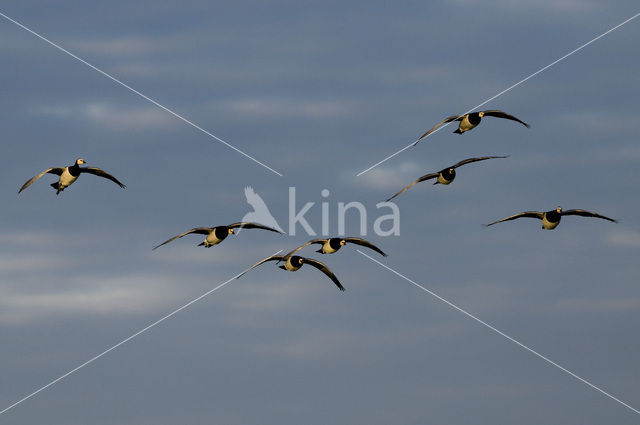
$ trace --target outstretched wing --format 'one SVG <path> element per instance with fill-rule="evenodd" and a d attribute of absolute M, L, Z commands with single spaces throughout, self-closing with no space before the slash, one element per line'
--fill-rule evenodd
<path fill-rule="evenodd" d="M 417 144 L 422 140 L 428 136 L 443 124 L 448 123 L 452 121 L 461 119 L 462 116 L 457 115 L 453 115 L 446 118 L 439 123 L 437 124 L 425 133 L 418 139 L 413 143 L 413 147 Z"/>
<path fill-rule="evenodd" d="M 595 213 L 584 210 L 578 209 L 573 209 L 569 210 L 566 210 L 561 213 L 562 216 L 567 215 L 576 215 L 586 217 L 592 217 L 604 219 L 613 222 L 617 223 L 617 220 L 608 217 Z"/>
<path fill-rule="evenodd" d="M 284 255 L 285 258 L 288 258 L 303 248 L 309 245 L 314 244 L 323 244 L 328 240 L 326 239 L 315 239 L 307 242 Z"/>
<path fill-rule="evenodd" d="M 345 289 L 341 284 L 337 278 L 329 268 L 323 263 L 313 259 L 307 258 L 303 258 L 303 263 L 306 263 L 316 268 L 321 271 L 331 279 L 341 291 L 344 291 Z"/>
<path fill-rule="evenodd" d="M 122 189 L 123 188 L 127 187 L 113 176 L 101 169 L 94 167 L 82 167 L 84 168 L 80 168 L 80 172 L 83 173 L 88 173 L 108 179 L 119 185 Z"/>
<path fill-rule="evenodd" d="M 482 161 L 490 159 L 499 158 L 506 158 L 509 156 L 487 156 L 483 157 L 480 157 L 470 158 L 463 160 L 452 166 L 452 168 L 457 168 L 463 165 L 475 162 Z"/>
<path fill-rule="evenodd" d="M 236 279 L 240 278 L 242 276 L 252 269 L 266 262 L 271 261 L 280 261 L 285 259 L 285 257 L 280 255 L 273 255 L 271 256 L 266 258 L 258 262 L 237 276 L 236 275 Z"/>
<path fill-rule="evenodd" d="M 234 223 L 227 226 L 229 228 L 234 228 L 255 229 L 260 229 L 267 230 L 282 234 L 282 232 L 271 227 L 266 226 L 258 223 L 246 222 L 237 222 L 239 223 Z"/>
<path fill-rule="evenodd" d="M 519 122 L 528 128 L 530 128 L 530 125 L 524 122 L 512 115 L 511 115 L 499 110 L 485 110 L 487 111 L 483 111 L 484 115 L 485 116 L 489 116 L 507 119 Z"/>
<path fill-rule="evenodd" d="M 543 214 L 542 212 L 532 211 L 529 211 L 525 212 L 519 213 L 491 223 L 490 223 L 485 226 L 490 226 L 501 222 L 513 220 L 524 217 L 529 218 L 534 218 L 541 219 L 543 218 Z"/>
<path fill-rule="evenodd" d="M 24 185 L 20 188 L 18 193 L 22 192 L 22 191 L 28 187 L 44 175 L 48 173 L 53 174 L 60 176 L 64 170 L 64 167 L 53 167 L 43 171 L 37 175 L 33 177 L 23 184 Z"/>
<path fill-rule="evenodd" d="M 388 202 L 416 184 L 423 181 L 431 179 L 436 177 L 440 174 L 438 173 L 431 173 L 421 177 L 401 190 L 391 197 L 384 202 Z"/>
<path fill-rule="evenodd" d="M 182 237 L 188 234 L 195 233 L 208 235 L 213 229 L 214 228 L 201 227 L 197 227 L 199 228 L 194 228 L 173 237 L 156 246 L 151 249 L 154 250 L 161 246 L 166 244 L 174 240 Z"/>
<path fill-rule="evenodd" d="M 348 237 L 343 239 L 347 242 L 363 246 L 373 250 L 386 257 L 388 255 L 387 254 L 377 247 L 364 239 L 355 237 Z"/>

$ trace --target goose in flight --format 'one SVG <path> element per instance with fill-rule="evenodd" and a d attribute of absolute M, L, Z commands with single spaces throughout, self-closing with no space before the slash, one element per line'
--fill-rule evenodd
<path fill-rule="evenodd" d="M 363 246 L 373 250 L 386 257 L 388 255 L 377 247 L 364 239 L 355 237 L 348 237 L 344 238 L 337 238 L 313 239 L 298 247 L 284 255 L 286 259 L 308 245 L 315 244 L 323 245 L 316 252 L 323 254 L 331 254 L 336 252 L 343 246 L 348 243 L 351 243 Z"/>
<path fill-rule="evenodd" d="M 419 139 L 414 142 L 413 147 L 428 136 L 443 124 L 455 121 L 459 121 L 458 129 L 455 130 L 454 133 L 461 134 L 472 129 L 478 125 L 483 117 L 488 116 L 507 119 L 519 122 L 528 128 L 531 126 L 512 115 L 511 115 L 499 110 L 484 110 L 486 111 L 481 111 L 469 113 L 462 115 L 454 115 L 446 118 L 422 135 Z"/>
<path fill-rule="evenodd" d="M 250 270 L 268 261 L 284 261 L 286 262 L 278 267 L 281 269 L 294 272 L 300 269 L 303 264 L 308 264 L 316 268 L 321 271 L 332 280 L 335 285 L 343 292 L 345 289 L 330 269 L 324 263 L 311 259 L 298 256 L 274 255 L 260 261 L 235 278 L 239 278 Z"/>
<path fill-rule="evenodd" d="M 202 246 L 209 248 L 222 242 L 230 234 L 234 234 L 234 228 L 253 229 L 262 229 L 278 233 L 282 233 L 277 230 L 257 223 L 243 222 L 237 222 L 226 226 L 206 227 L 200 227 L 194 228 L 175 236 L 152 248 L 154 250 L 161 246 L 173 241 L 186 235 L 193 233 L 207 235 L 203 242 L 197 245 Z"/>
<path fill-rule="evenodd" d="M 122 189 L 126 186 L 123 184 L 110 174 L 101 169 L 93 167 L 79 167 L 86 163 L 84 159 L 78 158 L 73 165 L 65 167 L 53 167 L 45 170 L 30 179 L 20 188 L 18 194 L 24 190 L 47 173 L 58 175 L 59 177 L 58 181 L 50 185 L 56 190 L 56 195 L 57 195 L 77 180 L 80 174 L 87 173 L 106 178 L 119 185 Z"/>
<path fill-rule="evenodd" d="M 465 164 L 497 158 L 506 158 L 509 156 L 486 156 L 484 157 L 468 158 L 438 172 L 427 174 L 421 177 L 385 201 L 388 202 L 416 184 L 420 182 L 436 178 L 438 179 L 432 184 L 439 184 L 448 185 L 455 179 L 456 175 L 455 169 Z"/>
<path fill-rule="evenodd" d="M 579 209 L 563 210 L 561 206 L 559 206 L 554 210 L 544 212 L 530 211 L 522 212 L 488 224 L 485 226 L 490 226 L 501 222 L 513 220 L 524 217 L 531 218 L 536 218 L 542 220 L 542 228 L 548 230 L 555 229 L 560 223 L 562 216 L 574 215 L 586 217 L 592 217 L 604 219 L 616 223 L 618 221 L 608 217 L 595 213 Z"/>

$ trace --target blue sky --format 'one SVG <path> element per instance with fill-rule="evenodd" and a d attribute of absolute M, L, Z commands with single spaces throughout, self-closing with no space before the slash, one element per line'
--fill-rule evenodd
<path fill-rule="evenodd" d="M 471 132 L 458 137 L 450 126 L 359 178 L 355 174 L 403 147 L 446 116 L 465 111 L 638 12 L 636 2 L 557 1 L 347 2 L 114 2 L 101 3 L 6 1 L 0 10 L 284 174 L 275 175 L 7 21 L 0 18 L 1 88 L 0 104 L 5 142 L 0 145 L 3 209 L 0 236 L 0 410 L 279 249 L 290 249 L 308 239 L 299 228 L 295 237 L 249 230 L 210 249 L 197 248 L 198 236 L 186 237 L 152 252 L 151 247 L 191 227 L 238 222 L 249 210 L 243 188 L 252 185 L 284 228 L 288 217 L 288 187 L 296 187 L 297 203 L 316 202 L 306 219 L 320 229 L 320 201 L 330 202 L 330 227 L 337 232 L 337 202 L 361 201 L 369 209 L 369 230 L 378 213 L 374 206 L 420 176 L 476 155 L 511 155 L 504 159 L 464 166 L 452 186 L 417 185 L 396 199 L 401 213 L 401 235 L 368 238 L 390 254 L 384 263 L 637 408 L 640 404 L 637 330 L 640 319 L 638 191 L 640 152 L 635 114 L 640 91 L 639 20 L 633 21 L 485 106 L 510 112 L 532 125 L 530 130 L 509 121 L 488 119 Z M 543 361 L 348 248 L 322 258 L 348 289 L 343 294 L 313 268 L 290 274 L 266 265 L 231 283 L 116 350 L 0 416 L 0 423 L 98 424 L 249 423 L 375 424 L 562 423 L 569 424 L 638 423 L 635 413 Z M 47 167 L 71 164 L 79 156 L 111 173 L 127 185 L 125 191 L 108 181 L 86 176 L 56 198 L 49 175 L 19 195 L 15 194 L 24 181 Z M 569 217 L 554 232 L 541 231 L 539 222 L 524 219 L 487 228 L 481 225 L 523 210 L 547 210 L 559 206 L 592 210 L 620 220 L 619 224 Z M 351 216 L 347 230 L 357 234 L 358 222 Z"/>

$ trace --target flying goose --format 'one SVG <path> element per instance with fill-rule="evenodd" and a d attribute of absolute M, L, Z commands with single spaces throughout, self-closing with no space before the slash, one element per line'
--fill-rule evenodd
<path fill-rule="evenodd" d="M 433 132 L 443 124 L 453 121 L 459 121 L 460 123 L 458 127 L 453 133 L 461 134 L 472 129 L 478 125 L 483 117 L 488 116 L 507 119 L 519 122 L 528 128 L 531 126 L 512 115 L 511 115 L 499 110 L 486 110 L 477 112 L 469 113 L 462 115 L 454 115 L 446 118 L 421 136 L 413 145 L 414 146 Z"/>
<path fill-rule="evenodd" d="M 277 230 L 257 223 L 243 222 L 238 222 L 226 226 L 206 227 L 200 227 L 194 228 L 175 236 L 152 248 L 154 250 L 161 246 L 173 241 L 174 240 L 182 237 L 188 234 L 194 233 L 207 235 L 204 241 L 197 245 L 209 248 L 222 242 L 230 234 L 234 234 L 234 228 L 255 229 L 263 229 L 278 233 L 282 233 Z"/>
<path fill-rule="evenodd" d="M 53 167 L 45 170 L 30 179 L 19 189 L 19 193 L 28 187 L 47 173 L 60 176 L 57 182 L 50 184 L 56 191 L 56 196 L 67 187 L 74 183 L 82 173 L 87 173 L 92 174 L 109 179 L 123 188 L 127 187 L 119 181 L 113 176 L 101 169 L 93 167 L 79 167 L 86 163 L 84 159 L 78 158 L 73 165 L 65 167 Z"/>
<path fill-rule="evenodd" d="M 268 261 L 284 261 L 286 262 L 278 267 L 281 269 L 294 272 L 300 269 L 303 264 L 308 264 L 316 268 L 321 271 L 330 278 L 341 291 L 345 290 L 337 278 L 329 268 L 323 263 L 310 258 L 306 258 L 298 256 L 274 255 L 260 261 L 235 278 L 239 278 L 250 270 Z"/>
<path fill-rule="evenodd" d="M 579 209 L 563 210 L 561 206 L 559 206 L 554 210 L 544 212 L 530 211 L 522 212 L 491 223 L 486 225 L 487 226 L 506 221 L 513 220 L 523 217 L 540 219 L 542 222 L 542 228 L 548 230 L 555 229 L 560 223 L 562 216 L 570 215 L 574 215 L 586 217 L 592 217 L 604 219 L 616 223 L 618 221 L 608 217 L 595 213 Z"/>
<path fill-rule="evenodd" d="M 396 197 L 419 182 L 420 182 L 438 177 L 434 184 L 439 184 L 448 185 L 455 179 L 456 175 L 455 169 L 465 164 L 497 158 L 506 158 L 509 156 L 486 156 L 484 157 L 468 158 L 438 172 L 427 174 L 416 180 L 385 201 L 387 202 Z"/>
<path fill-rule="evenodd" d="M 311 240 L 289 252 L 283 257 L 289 257 L 308 245 L 315 244 L 323 245 L 316 252 L 323 254 L 331 254 L 336 252 L 343 246 L 348 243 L 351 243 L 367 247 L 386 257 L 388 255 L 374 245 L 364 239 L 355 237 L 348 237 L 344 238 L 335 238 L 315 239 Z"/>

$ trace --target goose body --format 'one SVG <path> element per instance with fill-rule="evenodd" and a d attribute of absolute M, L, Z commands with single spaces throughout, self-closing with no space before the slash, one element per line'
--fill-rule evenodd
<path fill-rule="evenodd" d="M 488 224 L 487 226 L 524 217 L 527 218 L 535 218 L 541 220 L 542 224 L 542 229 L 549 230 L 555 229 L 560 223 L 563 216 L 575 215 L 580 216 L 598 218 L 617 223 L 617 220 L 589 211 L 579 209 L 563 210 L 561 206 L 558 206 L 555 210 L 545 211 L 546 212 L 529 211 L 522 212 Z"/>
<path fill-rule="evenodd" d="M 62 191 L 73 183 L 78 179 L 80 173 L 78 167 L 76 165 L 69 167 L 65 167 L 63 171 L 60 176 L 58 183 L 52 183 L 51 186 L 58 190 L 58 192 Z"/>
<path fill-rule="evenodd" d="M 449 185 L 456 178 L 456 168 L 466 164 L 497 158 L 507 158 L 507 156 L 486 156 L 484 157 L 476 157 L 463 160 L 451 166 L 434 173 L 430 173 L 425 175 L 408 185 L 391 197 L 386 200 L 387 202 L 396 197 L 416 184 L 428 180 L 436 178 L 435 184 Z"/>
<path fill-rule="evenodd" d="M 385 253 L 376 246 L 362 238 L 350 237 L 346 237 L 344 238 L 329 238 L 323 239 L 323 238 L 311 240 L 289 252 L 284 257 L 288 258 L 306 246 L 313 244 L 317 244 L 322 246 L 316 252 L 323 254 L 332 254 L 338 251 L 342 247 L 348 243 L 351 243 L 366 247 L 375 251 L 384 256 L 388 255 Z"/>
<path fill-rule="evenodd" d="M 455 178 L 456 176 L 456 172 L 454 167 L 449 167 L 451 168 L 444 169 L 439 172 L 435 183 L 433 184 L 440 184 L 447 185 L 451 183 Z"/>
<path fill-rule="evenodd" d="M 84 159 L 78 158 L 73 165 L 65 167 L 53 167 L 45 170 L 30 179 L 20 188 L 18 193 L 20 193 L 36 181 L 46 174 L 53 174 L 59 176 L 58 181 L 50 184 L 56 191 L 56 195 L 63 191 L 77 180 L 81 173 L 86 173 L 91 174 L 108 179 L 119 185 L 122 188 L 127 187 L 115 178 L 115 177 L 101 169 L 94 167 L 79 167 L 86 163 Z"/>
<path fill-rule="evenodd" d="M 459 134 L 463 134 L 463 133 L 472 129 L 478 125 L 481 121 L 483 115 L 482 111 L 477 113 L 473 113 L 464 115 L 459 121 L 458 129 L 455 130 L 454 133 Z"/>
<path fill-rule="evenodd" d="M 193 233 L 206 235 L 205 240 L 197 245 L 206 247 L 204 248 L 209 248 L 220 243 L 227 238 L 230 234 L 234 234 L 236 228 L 251 229 L 261 229 L 279 233 L 279 231 L 270 227 L 262 225 L 258 223 L 244 222 L 237 222 L 226 226 L 206 227 L 199 227 L 191 229 L 175 236 L 152 248 L 154 250 L 161 246 L 173 241 L 186 235 Z"/>
<path fill-rule="evenodd" d="M 275 261 L 279 262 L 284 261 L 284 264 L 279 266 L 281 269 L 293 272 L 298 271 L 304 264 L 308 264 L 321 271 L 332 280 L 339 290 L 344 291 L 345 289 L 331 270 L 323 263 L 313 259 L 292 255 L 273 255 L 258 262 L 235 278 L 239 278 L 250 270 L 268 261 Z"/>
<path fill-rule="evenodd" d="M 414 146 L 434 132 L 442 125 L 454 121 L 459 121 L 458 127 L 453 133 L 462 134 L 473 129 L 481 122 L 483 117 L 487 116 L 507 119 L 518 122 L 529 128 L 529 124 L 522 121 L 514 116 L 499 110 L 486 110 L 484 111 L 480 111 L 468 113 L 461 115 L 454 115 L 446 118 L 427 131 L 414 142 Z"/>

